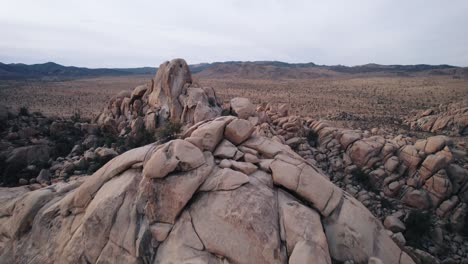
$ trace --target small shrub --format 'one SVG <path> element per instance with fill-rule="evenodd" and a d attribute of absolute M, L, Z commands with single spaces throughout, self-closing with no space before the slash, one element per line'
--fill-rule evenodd
<path fill-rule="evenodd" d="M 387 209 L 394 209 L 394 207 L 392 203 L 389 201 L 391 200 L 389 200 L 384 197 L 382 197 L 380 201 L 380 202 L 382 206 L 382 208 Z"/>
<path fill-rule="evenodd" d="M 311 145 L 315 144 L 318 138 L 318 134 L 313 130 L 309 130 L 309 132 L 307 134 L 307 140 Z"/>
<path fill-rule="evenodd" d="M 351 173 L 356 181 L 367 190 L 372 190 L 373 188 L 370 181 L 369 177 L 365 172 L 358 168 L 351 172 Z"/>
<path fill-rule="evenodd" d="M 167 142 L 175 138 L 176 138 L 177 134 L 181 132 L 182 124 L 178 122 L 170 122 L 156 130 L 156 138 L 162 142 L 162 143 Z"/>
<path fill-rule="evenodd" d="M 23 106 L 21 107 L 20 107 L 19 111 L 19 115 L 24 116 L 29 116 L 30 114 L 28 108 L 24 106 Z"/>
<path fill-rule="evenodd" d="M 81 120 L 81 113 L 80 109 L 75 109 L 72 116 L 71 115 L 71 120 L 75 123 L 82 121 Z"/>
<path fill-rule="evenodd" d="M 147 130 L 143 130 L 141 133 L 141 137 L 140 142 L 139 141 L 140 146 L 146 145 L 154 142 L 155 141 L 156 141 L 154 133 L 152 133 Z"/>
<path fill-rule="evenodd" d="M 221 116 L 229 116 L 231 114 L 229 109 L 223 109 L 221 113 Z"/>
<path fill-rule="evenodd" d="M 409 214 L 405 222 L 406 230 L 404 234 L 408 245 L 419 248 L 424 237 L 427 237 L 432 229 L 434 222 L 433 216 L 430 213 L 419 210 L 412 210 Z"/>
<path fill-rule="evenodd" d="M 210 97 L 209 96 L 208 101 L 210 107 L 215 107 L 216 105 L 216 100 L 214 98 Z"/>
<path fill-rule="evenodd" d="M 90 175 L 91 175 L 101 167 L 103 167 L 99 164 L 97 163 L 94 163 L 90 164 L 90 165 L 87 170 L 87 174 Z"/>

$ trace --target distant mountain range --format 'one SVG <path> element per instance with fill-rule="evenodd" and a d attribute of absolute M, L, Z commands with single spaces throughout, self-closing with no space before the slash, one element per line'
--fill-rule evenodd
<path fill-rule="evenodd" d="M 120 69 L 116 68 L 101 68 L 93 69 L 81 67 L 65 66 L 52 62 L 48 62 L 41 64 L 34 64 L 30 65 L 18 63 L 6 64 L 0 62 L 0 79 L 52 79 L 50 80 L 59 79 L 105 76 L 117 76 L 139 74 L 154 74 L 156 69 L 151 67 L 131 68 L 124 68 Z"/>
<path fill-rule="evenodd" d="M 312 63 L 289 63 L 277 61 L 254 61 L 250 62 L 236 61 L 228 61 L 226 62 L 221 62 L 194 64 L 190 66 L 191 71 L 198 76 L 204 78 L 267 78 L 271 79 L 292 78 L 312 78 L 354 75 L 395 75 L 399 76 L 420 75 L 451 75 L 457 78 L 468 78 L 468 68 L 464 68 L 450 65 L 428 65 L 424 64 L 412 65 L 389 65 L 369 64 L 357 66 L 348 66 L 338 65 L 334 66 L 320 65 Z M 69 79 L 87 77 L 110 76 L 119 76 L 143 74 L 154 75 L 157 69 L 153 67 L 129 68 L 100 68 L 94 69 L 81 67 L 65 66 L 52 62 L 48 62 L 43 64 L 35 64 L 31 65 L 15 63 L 13 64 L 6 64 L 0 63 L 0 80 L 27 79 L 56 80 Z"/>

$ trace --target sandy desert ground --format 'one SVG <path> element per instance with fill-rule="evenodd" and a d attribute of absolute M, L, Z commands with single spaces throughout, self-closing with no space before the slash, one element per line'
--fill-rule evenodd
<path fill-rule="evenodd" d="M 263 79 L 238 79 L 203 78 L 195 75 L 194 80 L 205 86 L 214 87 L 220 97 L 225 101 L 238 96 L 248 97 L 255 103 L 290 103 L 292 111 L 304 115 L 329 119 L 344 123 L 348 126 L 355 127 L 369 128 L 378 126 L 396 130 L 405 128 L 399 125 L 404 117 L 414 110 L 424 109 L 446 103 L 454 102 L 468 97 L 468 80 L 444 76 L 406 77 L 343 77 L 331 78 L 271 80 Z M 0 81 L 0 103 L 13 108 L 25 106 L 32 111 L 41 111 L 47 115 L 68 116 L 79 110 L 83 117 L 93 117 L 103 108 L 111 97 L 122 90 L 132 90 L 136 86 L 149 81 L 154 76 L 146 75 L 137 76 L 105 77 L 52 82 L 32 81 Z"/>

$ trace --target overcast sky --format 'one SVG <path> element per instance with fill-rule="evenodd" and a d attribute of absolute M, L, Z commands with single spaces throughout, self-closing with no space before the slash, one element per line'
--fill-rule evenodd
<path fill-rule="evenodd" d="M 266 0 L 226 1 L 216 0 L 166 1 L 134 0 L 130 1 L 108 0 L 0 0 L 0 62 L 41 63 L 51 61 L 66 65 L 93 67 L 123 67 L 156 66 L 165 60 L 177 57 L 185 58 L 189 64 L 204 62 L 235 60 L 277 60 L 289 62 L 311 62 L 330 65 L 334 64 L 357 65 L 369 63 L 392 64 L 449 64 L 468 67 L 468 0 L 365 0 L 359 1 Z"/>

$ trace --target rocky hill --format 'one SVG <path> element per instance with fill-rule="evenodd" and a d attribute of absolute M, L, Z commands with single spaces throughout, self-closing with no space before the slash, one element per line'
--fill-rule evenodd
<path fill-rule="evenodd" d="M 468 218 L 468 155 L 448 137 L 442 135 L 419 139 L 402 135 L 392 135 L 378 130 L 366 131 L 340 128 L 326 121 L 290 114 L 288 105 L 263 104 L 255 106 L 246 98 L 232 98 L 228 106 L 221 106 L 213 88 L 202 87 L 193 81 L 190 69 L 183 59 L 162 63 L 153 80 L 131 91 L 117 94 L 93 122 L 76 122 L 77 136 L 69 139 L 77 144 L 65 158 L 44 159 L 41 172 L 33 181 L 22 182 L 25 186 L 0 189 L 0 263 L 296 263 L 464 263 L 468 255 L 465 226 Z M 1 146 L 8 165 L 21 175 L 36 163 L 21 157 L 36 157 L 26 150 L 22 156 L 14 154 L 27 145 L 57 146 L 56 138 L 42 131 L 44 121 L 35 116 L 0 112 L 5 136 Z M 77 166 L 89 166 L 90 162 L 102 167 L 88 177 L 75 173 Z M 71 129 L 53 125 L 60 138 Z M 28 124 L 33 124 L 39 132 L 26 134 Z M 51 179 L 42 181 L 44 174 Z"/>
<path fill-rule="evenodd" d="M 257 62 L 219 62 L 208 64 L 209 63 L 191 66 L 198 77 L 205 78 L 237 78 L 260 79 L 307 79 L 325 77 L 350 76 L 350 75 L 391 76 L 430 75 L 443 75 L 454 76 L 454 78 L 464 78 L 468 77 L 466 68 L 462 68 L 449 65 L 388 65 L 370 64 L 355 66 L 347 66 L 339 65 L 333 66 L 321 65 L 317 65 L 313 63 L 288 63 L 272 61 L 273 62 L 263 61 Z"/>
<path fill-rule="evenodd" d="M 468 136 L 468 98 L 462 101 L 436 107 L 417 112 L 413 115 L 407 118 L 405 121 L 412 129 L 438 133 L 442 133 L 454 136 Z"/>

